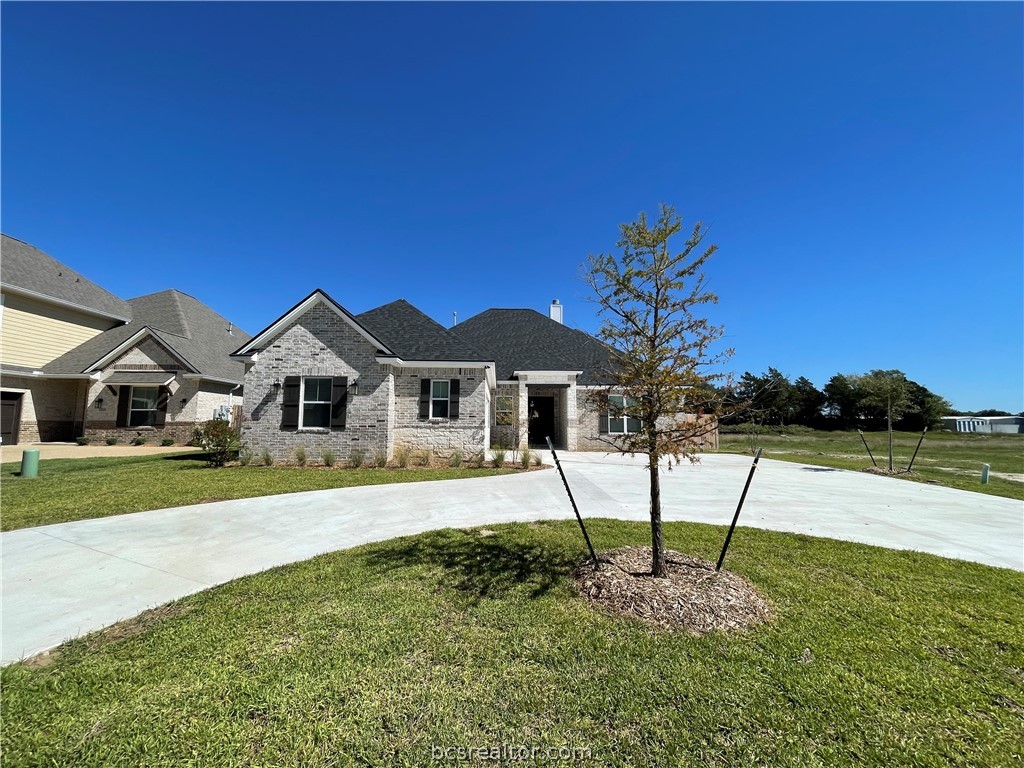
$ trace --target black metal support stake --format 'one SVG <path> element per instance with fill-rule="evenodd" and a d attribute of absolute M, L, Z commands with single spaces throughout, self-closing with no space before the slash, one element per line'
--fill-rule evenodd
<path fill-rule="evenodd" d="M 909 474 L 915 461 L 915 460 L 922 443 L 928 430 L 927 425 L 922 432 L 922 433 L 911 460 L 907 468 L 906 472 Z"/>
<path fill-rule="evenodd" d="M 861 437 L 865 447 L 874 466 L 877 468 L 877 464 L 872 454 L 864 436 L 862 431 L 858 428 L 858 433 Z"/>
<path fill-rule="evenodd" d="M 716 566 L 716 572 L 720 571 L 723 563 L 743 505 L 762 452 L 762 448 L 758 448 L 753 461 L 729 530 Z"/>
<path fill-rule="evenodd" d="M 564 473 L 562 469 L 558 458 L 550 437 L 548 436 L 546 441 L 566 490 L 592 559 L 594 563 L 595 568 L 600 568 L 600 565 L 581 516 Z"/>

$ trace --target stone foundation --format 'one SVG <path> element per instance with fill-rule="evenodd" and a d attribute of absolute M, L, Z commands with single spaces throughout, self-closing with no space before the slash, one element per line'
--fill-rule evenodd
<path fill-rule="evenodd" d="M 190 422 L 174 423 L 170 422 L 161 427 L 117 427 L 115 422 L 93 422 L 86 427 L 86 435 L 93 444 L 102 444 L 109 438 L 116 438 L 120 444 L 131 444 L 137 437 L 144 437 L 149 445 L 160 445 L 164 439 L 173 438 L 176 444 L 183 445 L 190 445 L 196 425 Z"/>

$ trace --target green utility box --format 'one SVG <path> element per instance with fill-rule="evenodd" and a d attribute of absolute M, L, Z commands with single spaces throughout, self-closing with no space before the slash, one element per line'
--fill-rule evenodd
<path fill-rule="evenodd" d="M 38 477 L 39 458 L 39 449 L 27 449 L 23 451 L 20 476 L 23 478 L 34 478 Z"/>

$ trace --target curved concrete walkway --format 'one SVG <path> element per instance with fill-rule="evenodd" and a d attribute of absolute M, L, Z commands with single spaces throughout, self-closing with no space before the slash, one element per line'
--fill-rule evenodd
<path fill-rule="evenodd" d="M 573 517 L 557 472 L 540 471 L 500 477 L 318 491 L 206 504 L 18 530 L 2 534 L 2 663 L 9 663 L 185 595 L 246 575 L 334 550 L 438 528 Z M 854 472 L 763 460 L 748 497 L 741 521 L 743 525 L 851 540 L 870 544 L 916 550 L 1024 571 L 1024 506 L 1021 502 Z M 750 463 L 749 457 L 709 454 L 697 465 L 684 464 L 662 474 L 664 518 L 725 525 L 730 521 Z M 648 520 L 648 482 L 641 458 L 570 453 L 561 457 L 583 516 Z"/>

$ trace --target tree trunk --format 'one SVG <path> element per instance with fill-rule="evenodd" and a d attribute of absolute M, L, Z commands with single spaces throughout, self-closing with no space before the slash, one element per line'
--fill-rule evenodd
<path fill-rule="evenodd" d="M 652 540 L 652 577 L 664 577 L 664 547 L 662 534 L 661 503 L 659 464 L 656 457 L 651 456 L 649 460 L 650 488 L 651 505 L 650 509 Z"/>

